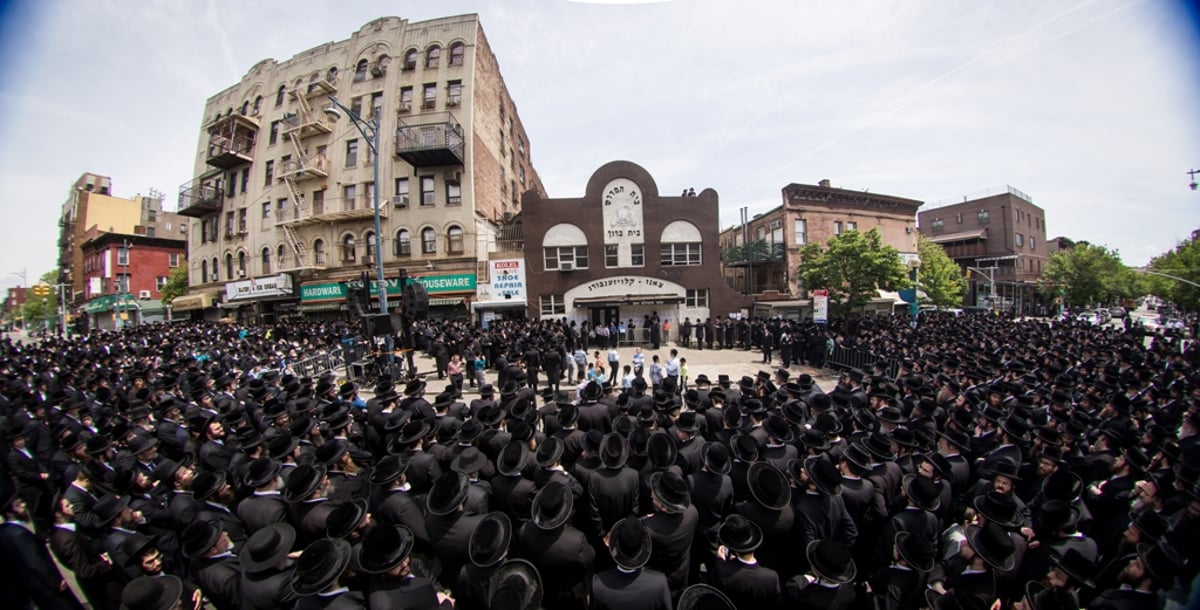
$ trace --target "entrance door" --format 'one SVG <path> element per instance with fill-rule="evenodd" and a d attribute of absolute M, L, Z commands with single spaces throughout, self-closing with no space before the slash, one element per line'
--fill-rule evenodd
<path fill-rule="evenodd" d="M 591 324 L 595 327 L 602 324 L 606 326 L 612 322 L 619 321 L 619 308 L 615 307 L 598 307 L 590 309 L 591 315 Z"/>

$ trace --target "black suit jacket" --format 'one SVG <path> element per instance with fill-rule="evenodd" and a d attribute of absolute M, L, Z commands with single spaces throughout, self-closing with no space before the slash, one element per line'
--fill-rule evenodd
<path fill-rule="evenodd" d="M 59 588 L 64 580 L 45 545 L 24 525 L 14 522 L 0 523 L 0 552 L 6 557 L 0 565 L 7 563 L 8 574 L 17 578 L 16 584 L 23 589 L 29 599 L 41 610 L 82 609 L 81 605 L 69 589 L 63 590 Z"/>
<path fill-rule="evenodd" d="M 318 595 L 307 596 L 299 599 L 296 605 L 295 610 L 363 610 L 367 609 L 366 599 L 362 593 L 355 591 L 348 591 L 337 595 L 325 597 Z"/>
<path fill-rule="evenodd" d="M 374 517 L 384 523 L 396 525 L 406 525 L 411 529 L 418 540 L 427 541 L 429 540 L 425 524 L 425 515 L 417 501 L 410 492 L 399 490 L 392 490 L 382 497 L 379 503 L 372 512 Z"/>
<path fill-rule="evenodd" d="M 813 540 L 832 539 L 852 547 L 859 536 L 856 523 L 851 517 L 840 495 L 834 496 L 821 493 L 793 493 L 793 506 L 795 514 L 795 530 L 800 536 L 799 542 L 805 545 Z"/>
<path fill-rule="evenodd" d="M 528 560 L 538 568 L 545 590 L 543 606 L 547 608 L 581 608 L 585 602 L 587 593 L 586 586 L 590 583 L 595 551 L 582 532 L 568 525 L 552 530 L 543 530 L 530 523 L 525 523 L 517 532 L 514 545 L 517 556 Z"/>
<path fill-rule="evenodd" d="M 690 564 L 691 550 L 700 515 L 694 506 L 689 506 L 685 511 L 678 513 L 657 512 L 643 519 L 643 523 L 650 532 L 653 545 L 650 560 L 646 567 L 665 573 L 671 590 L 679 590 L 687 586 Z"/>
<path fill-rule="evenodd" d="M 803 575 L 792 578 L 783 586 L 782 599 L 784 607 L 796 610 L 847 610 L 856 599 L 856 591 L 853 585 L 834 585 L 822 582 L 811 582 Z"/>
<path fill-rule="evenodd" d="M 726 593 L 736 608 L 773 608 L 778 604 L 780 596 L 780 584 L 778 575 L 773 569 L 760 565 L 749 565 L 736 558 L 717 562 L 711 579 L 714 586 Z"/>
<path fill-rule="evenodd" d="M 379 576 L 373 576 L 370 582 L 368 593 L 368 607 L 372 610 L 392 610 L 400 608 L 416 610 L 433 610 L 439 607 L 434 586 L 430 580 L 418 576 L 402 577 L 395 579 Z"/>
<path fill-rule="evenodd" d="M 282 570 L 273 569 L 255 574 L 242 573 L 239 582 L 239 588 L 241 595 L 241 610 L 289 610 L 294 607 L 297 597 L 290 584 L 294 569 L 290 567 Z"/>
<path fill-rule="evenodd" d="M 767 509 L 753 501 L 738 503 L 734 510 L 758 525 L 763 532 L 763 542 L 756 554 L 756 558 L 762 565 L 775 569 L 787 565 L 793 552 L 803 553 L 803 549 L 789 549 L 790 533 L 794 523 L 794 513 L 790 504 L 777 511 Z"/>
<path fill-rule="evenodd" d="M 245 525 L 239 517 L 232 512 L 226 507 L 205 502 L 200 504 L 196 513 L 196 519 L 202 521 L 214 520 L 220 522 L 224 531 L 228 534 L 235 546 L 240 549 L 243 542 L 248 538 L 249 534 Z"/>
<path fill-rule="evenodd" d="M 442 585 L 453 589 L 459 572 L 462 566 L 469 561 L 468 548 L 470 536 L 478 523 L 482 520 L 482 516 L 456 512 L 449 515 L 428 515 L 426 519 L 426 530 L 437 555 L 442 561 Z"/>
<path fill-rule="evenodd" d="M 592 610 L 672 610 L 671 595 L 666 576 L 654 570 L 640 569 L 630 573 L 621 572 L 618 568 L 611 568 L 592 577 Z"/>
<path fill-rule="evenodd" d="M 918 607 L 923 601 L 918 602 L 918 596 L 923 595 L 927 579 L 925 574 L 896 565 L 891 565 L 876 572 L 868 581 L 871 588 L 870 598 L 876 610 L 901 610 Z"/>
<path fill-rule="evenodd" d="M 718 526 L 728 514 L 732 512 L 734 501 L 734 494 L 732 481 L 728 475 L 719 475 L 705 470 L 701 470 L 687 477 L 693 507 L 697 508 L 699 520 L 698 529 L 708 529 Z"/>
<path fill-rule="evenodd" d="M 229 555 L 224 557 L 204 558 L 198 558 L 193 560 L 194 581 L 212 605 L 218 610 L 237 610 L 241 607 L 242 601 L 240 590 L 241 568 L 239 561 L 235 556 Z"/>
<path fill-rule="evenodd" d="M 591 522 L 594 533 L 600 534 L 607 533 L 614 524 L 621 519 L 639 513 L 639 487 L 640 481 L 637 473 L 629 468 L 625 467 L 618 470 L 602 468 L 594 472 L 588 479 L 588 494 Z"/>
<path fill-rule="evenodd" d="M 260 496 L 253 495 L 241 501 L 237 507 L 237 514 L 244 525 L 247 534 L 251 535 L 258 530 L 273 524 L 283 522 L 288 519 L 289 507 L 279 494 L 269 494 Z"/>

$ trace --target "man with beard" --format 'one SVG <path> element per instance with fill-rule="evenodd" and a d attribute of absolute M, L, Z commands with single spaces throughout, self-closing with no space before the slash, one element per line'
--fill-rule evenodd
<path fill-rule="evenodd" d="M 1136 549 L 1136 554 L 1125 566 L 1117 576 L 1118 587 L 1109 589 L 1099 594 L 1088 606 L 1089 610 L 1154 610 L 1160 607 L 1157 593 L 1171 588 L 1174 584 L 1179 570 L 1174 550 L 1164 545 L 1155 545 L 1139 544 Z"/>

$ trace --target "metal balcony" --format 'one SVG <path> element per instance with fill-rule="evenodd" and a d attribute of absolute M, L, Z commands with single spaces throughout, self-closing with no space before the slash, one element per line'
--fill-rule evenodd
<path fill-rule="evenodd" d="M 414 167 L 430 167 L 460 165 L 464 164 L 464 137 L 462 127 L 450 112 L 438 112 L 419 115 L 398 121 L 399 126 L 396 131 L 396 155 Z"/>
<path fill-rule="evenodd" d="M 222 206 L 223 192 L 219 184 L 213 182 L 209 179 L 198 179 L 180 187 L 178 208 L 177 213 L 184 216 L 200 218 L 220 211 Z"/>
<path fill-rule="evenodd" d="M 327 75 L 323 76 L 315 75 L 309 81 L 305 90 L 305 96 L 310 99 L 318 97 L 326 97 L 337 93 L 336 76 L 331 77 Z"/>
<path fill-rule="evenodd" d="M 310 158 L 301 160 L 288 160 L 281 165 L 279 179 L 291 178 L 298 182 L 313 179 L 323 179 L 328 177 L 328 161 L 326 155 L 314 155 Z"/>
<path fill-rule="evenodd" d="M 333 130 L 326 119 L 314 113 L 295 113 L 287 115 L 281 120 L 282 133 L 285 137 L 293 132 L 302 139 L 317 135 L 328 134 Z"/>
<path fill-rule="evenodd" d="M 212 122 L 207 128 L 210 138 L 206 153 L 206 162 L 210 165 L 226 170 L 245 163 L 252 163 L 254 146 L 259 124 L 257 119 L 239 114 L 232 114 L 220 118 Z"/>
<path fill-rule="evenodd" d="M 786 245 L 782 243 L 769 244 L 764 242 L 753 242 L 748 246 L 738 246 L 725 250 L 722 254 L 722 261 L 726 266 L 735 267 L 783 262 L 786 252 Z"/>

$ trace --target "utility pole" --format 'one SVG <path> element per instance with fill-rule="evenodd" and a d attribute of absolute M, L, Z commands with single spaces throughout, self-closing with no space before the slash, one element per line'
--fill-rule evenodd
<path fill-rule="evenodd" d="M 979 273 L 988 279 L 989 293 L 989 300 L 990 308 L 994 313 L 995 309 L 995 282 L 994 275 L 998 267 L 994 266 L 985 268 L 981 268 L 970 266 L 966 269 Z"/>

